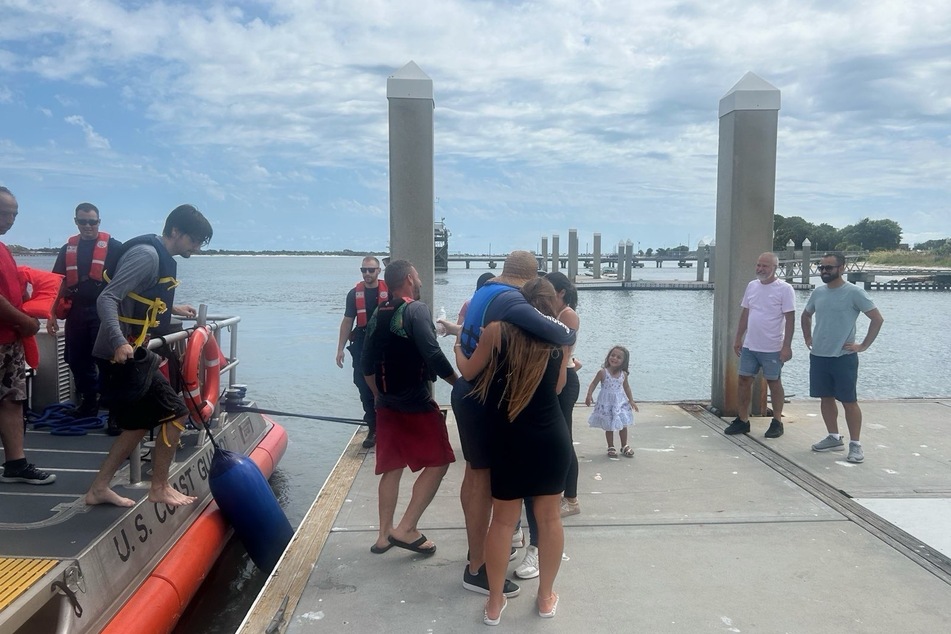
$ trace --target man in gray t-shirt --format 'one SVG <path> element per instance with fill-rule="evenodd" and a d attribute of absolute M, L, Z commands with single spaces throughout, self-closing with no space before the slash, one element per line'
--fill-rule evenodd
<path fill-rule="evenodd" d="M 844 443 L 838 429 L 836 400 L 842 402 L 850 437 L 848 462 L 860 463 L 865 459 L 860 440 L 862 414 L 857 402 L 856 389 L 858 365 L 858 353 L 866 350 L 876 338 L 884 321 L 881 314 L 865 291 L 842 279 L 846 259 L 840 252 L 823 255 L 818 268 L 824 285 L 815 289 L 802 313 L 801 324 L 805 342 L 810 351 L 810 396 L 821 398 L 821 413 L 829 435 L 812 446 L 813 451 L 844 451 Z M 861 312 L 871 319 L 866 335 L 862 343 L 855 343 L 856 321 Z M 813 332 L 813 314 L 816 314 L 816 326 Z"/>

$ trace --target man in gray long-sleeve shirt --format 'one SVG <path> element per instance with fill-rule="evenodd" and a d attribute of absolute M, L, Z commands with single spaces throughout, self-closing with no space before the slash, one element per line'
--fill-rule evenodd
<path fill-rule="evenodd" d="M 438 345 L 429 307 L 419 301 L 421 282 L 414 266 L 406 260 L 398 260 L 390 263 L 385 271 L 385 282 L 391 298 L 377 308 L 368 324 L 362 359 L 363 372 L 375 398 L 377 428 L 376 475 L 382 475 L 379 486 L 379 535 L 370 552 L 380 554 L 395 546 L 428 555 L 435 552 L 436 546 L 418 530 L 417 523 L 434 496 L 450 464 L 455 458 L 449 442 L 445 419 L 432 397 L 430 383 L 437 375 L 452 385 L 458 377 Z M 415 483 L 411 499 L 399 524 L 393 524 L 401 476 L 407 465 L 414 472 L 422 470 Z"/>
<path fill-rule="evenodd" d="M 173 302 L 177 266 L 173 256 L 189 257 L 211 240 L 212 226 L 197 209 L 190 205 L 181 205 L 169 213 L 162 236 L 144 235 L 125 242 L 115 271 L 111 272 L 110 281 L 97 300 L 97 309 L 101 323 L 92 353 L 99 363 L 103 384 L 103 398 L 121 431 L 85 497 L 87 505 L 108 504 L 127 507 L 135 504 L 132 499 L 121 496 L 110 488 L 111 481 L 119 467 L 135 448 L 148 430 L 161 426 L 155 445 L 149 500 L 171 506 L 190 504 L 197 499 L 173 488 L 168 481 L 168 473 L 188 411 L 182 397 L 155 367 L 136 363 L 136 350 L 145 345 L 151 336 L 166 334 L 172 314 L 193 317 L 196 311 L 188 305 L 175 306 Z"/>

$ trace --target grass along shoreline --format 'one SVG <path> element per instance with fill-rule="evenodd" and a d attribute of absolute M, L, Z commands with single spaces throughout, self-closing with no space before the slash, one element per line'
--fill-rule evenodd
<path fill-rule="evenodd" d="M 912 267 L 951 267 L 951 255 L 939 255 L 934 252 L 919 252 L 902 250 L 894 251 L 877 251 L 869 253 L 867 260 L 868 264 L 887 266 Z"/>

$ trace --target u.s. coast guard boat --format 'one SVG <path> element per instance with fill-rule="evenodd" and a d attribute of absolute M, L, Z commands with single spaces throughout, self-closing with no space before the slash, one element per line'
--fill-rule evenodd
<path fill-rule="evenodd" d="M 0 634 L 80 634 L 94 632 L 170 632 L 224 547 L 232 531 L 210 496 L 209 471 L 214 451 L 205 434 L 196 430 L 185 433 L 170 472 L 170 481 L 180 492 L 199 497 L 195 504 L 176 508 L 148 501 L 149 444 L 145 442 L 116 475 L 112 486 L 137 502 L 130 508 L 85 505 L 83 498 L 114 439 L 100 429 L 81 435 L 55 435 L 31 425 L 26 434 L 27 459 L 57 476 L 55 484 L 43 486 L 0 483 Z M 225 449 L 249 455 L 268 478 L 287 448 L 285 429 L 260 414 L 216 412 L 213 429 L 217 443 Z M 40 332 L 41 363 L 31 383 L 33 409 L 69 398 L 69 371 L 62 362 L 62 340 Z M 230 332 L 230 346 L 224 346 L 225 362 L 219 370 L 229 386 L 235 385 L 238 317 L 206 318 L 217 339 Z M 182 350 L 193 327 L 163 338 L 165 342 Z"/>

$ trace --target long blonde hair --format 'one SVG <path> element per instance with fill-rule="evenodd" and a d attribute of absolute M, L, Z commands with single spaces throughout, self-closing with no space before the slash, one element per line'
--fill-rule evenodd
<path fill-rule="evenodd" d="M 501 322 L 501 338 L 506 347 L 506 359 L 508 371 L 505 377 L 505 385 L 498 406 L 508 399 L 507 417 L 509 421 L 514 420 L 530 402 L 546 370 L 549 358 L 556 352 L 561 352 L 550 344 L 530 336 L 520 328 L 506 322 Z M 554 317 L 556 293 L 551 283 L 543 278 L 536 278 L 526 283 L 521 291 L 531 305 L 547 316 Z M 489 390 L 498 370 L 500 361 L 500 350 L 496 348 L 492 350 L 489 362 L 479 377 L 472 393 L 484 403 L 488 397 Z"/>

